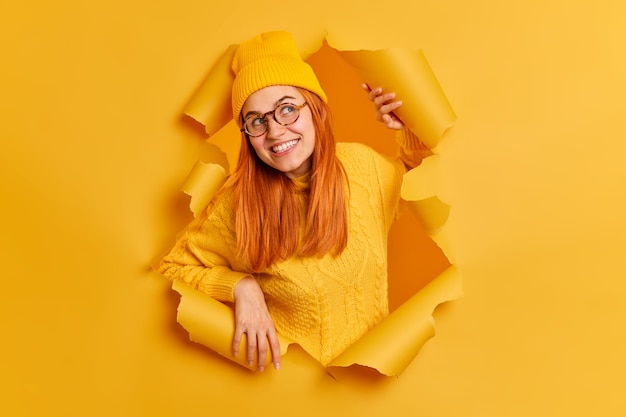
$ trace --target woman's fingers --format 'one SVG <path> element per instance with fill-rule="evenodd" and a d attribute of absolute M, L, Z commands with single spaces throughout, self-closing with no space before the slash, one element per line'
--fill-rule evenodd
<path fill-rule="evenodd" d="M 373 101 L 374 101 L 375 106 L 380 109 L 383 105 L 388 104 L 395 98 L 395 93 L 391 92 L 393 93 L 380 94 L 376 95 Z"/>
<path fill-rule="evenodd" d="M 253 367 L 256 356 L 257 360 L 257 369 L 262 372 L 265 368 L 265 365 L 267 361 L 268 353 L 271 353 L 272 362 L 275 369 L 280 369 L 280 342 L 273 326 L 265 330 L 250 331 L 237 330 L 233 339 L 233 353 L 236 358 L 239 353 L 239 347 L 244 334 L 246 334 L 246 362 L 249 367 Z"/>
<path fill-rule="evenodd" d="M 395 92 L 383 93 L 382 87 L 371 88 L 368 84 L 364 83 L 362 86 L 363 90 L 368 93 L 368 99 L 373 102 L 376 110 L 376 120 L 384 123 L 387 128 L 394 129 L 400 129 L 405 126 L 402 122 L 393 112 L 402 105 L 402 101 L 393 101 L 396 97 Z"/>
<path fill-rule="evenodd" d="M 234 291 L 235 305 L 235 329 L 232 350 L 234 355 L 238 356 L 244 333 L 246 336 L 245 359 L 248 367 L 253 367 L 256 357 L 258 370 L 263 372 L 267 360 L 268 350 L 271 350 L 275 368 L 280 366 L 280 348 L 273 321 L 267 308 L 262 290 L 256 280 L 252 276 L 242 278 L 236 286 Z"/>
<path fill-rule="evenodd" d="M 402 105 L 402 101 L 395 101 L 387 104 L 384 104 L 379 107 L 379 111 L 381 115 L 391 114 L 391 113 Z"/>
<path fill-rule="evenodd" d="M 243 334 L 243 331 L 237 327 L 236 326 L 234 337 L 233 336 L 232 349 L 233 355 L 234 357 L 238 357 L 239 353 L 239 348 Z"/>
<path fill-rule="evenodd" d="M 268 336 L 268 339 L 270 346 L 272 357 L 273 365 L 276 370 L 280 369 L 281 354 L 280 349 L 280 345 L 276 331 L 272 329 Z"/>
<path fill-rule="evenodd" d="M 267 357 L 268 347 L 267 341 L 267 337 L 262 336 L 257 339 L 258 359 L 258 369 L 260 372 L 264 372 Z"/>

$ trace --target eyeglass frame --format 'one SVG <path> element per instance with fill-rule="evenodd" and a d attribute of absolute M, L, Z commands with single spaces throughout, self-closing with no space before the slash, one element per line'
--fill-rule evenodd
<path fill-rule="evenodd" d="M 277 105 L 273 110 L 263 113 L 255 113 L 251 115 L 244 120 L 242 116 L 242 124 L 243 126 L 240 130 L 240 132 L 245 133 L 250 137 L 259 137 L 268 132 L 269 127 L 268 120 L 267 116 L 271 114 L 275 122 L 282 126 L 288 126 L 296 122 L 299 118 L 300 114 L 300 110 L 304 107 L 308 105 L 308 101 L 304 101 L 300 106 L 290 102 L 283 102 Z M 280 107 L 285 105 L 290 105 L 297 109 L 298 113 L 297 117 L 292 121 L 288 123 L 282 123 L 277 120 L 276 116 L 276 112 Z M 250 119 L 254 117 L 259 117 L 266 121 L 265 130 L 261 133 L 257 135 L 252 135 L 246 128 L 246 122 Z"/>

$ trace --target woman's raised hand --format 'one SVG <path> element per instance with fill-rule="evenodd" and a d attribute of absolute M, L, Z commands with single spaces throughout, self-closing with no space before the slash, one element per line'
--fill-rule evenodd
<path fill-rule="evenodd" d="M 376 120 L 384 123 L 387 128 L 397 130 L 403 129 L 406 125 L 392 112 L 402 105 L 402 101 L 394 101 L 395 93 L 383 93 L 383 89 L 379 87 L 372 89 L 366 84 L 362 84 L 362 88 L 368 93 L 369 100 L 373 102 L 376 110 Z"/>
<path fill-rule="evenodd" d="M 235 287 L 234 293 L 235 303 L 235 331 L 232 348 L 234 356 L 238 357 L 240 345 L 244 332 L 247 336 L 247 350 L 246 357 L 248 366 L 252 367 L 256 353 L 258 352 L 258 370 L 262 372 L 265 366 L 268 350 L 271 352 L 274 368 L 278 370 L 280 366 L 280 346 L 273 322 L 268 311 L 263 293 L 255 278 L 249 276 L 240 280 Z"/>

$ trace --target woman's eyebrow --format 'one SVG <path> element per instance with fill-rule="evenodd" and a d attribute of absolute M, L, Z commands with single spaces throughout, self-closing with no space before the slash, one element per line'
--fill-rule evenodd
<path fill-rule="evenodd" d="M 282 96 L 276 103 L 275 101 L 275 106 L 276 106 L 280 105 L 283 101 L 287 99 L 291 99 L 295 100 L 296 98 L 292 96 Z"/>
<path fill-rule="evenodd" d="M 281 104 L 284 100 L 289 99 L 296 100 L 296 97 L 286 95 L 282 97 L 274 103 L 274 107 L 276 107 Z M 265 114 L 262 112 L 253 110 L 250 110 L 244 115 L 244 119 L 246 119 L 251 115 L 256 115 Z"/>

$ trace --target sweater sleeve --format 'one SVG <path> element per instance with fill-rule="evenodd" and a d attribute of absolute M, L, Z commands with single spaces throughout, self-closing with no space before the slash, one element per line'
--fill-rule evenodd
<path fill-rule="evenodd" d="M 399 215 L 401 202 L 400 191 L 404 174 L 409 170 L 414 168 L 421 164 L 422 160 L 426 157 L 432 154 L 431 150 L 424 144 L 408 128 L 404 128 L 396 133 L 396 140 L 399 146 L 398 152 L 394 158 L 380 156 L 377 165 L 378 178 L 384 211 L 385 221 L 388 228 Z"/>
<path fill-rule="evenodd" d="M 400 160 L 404 165 L 407 171 L 418 166 L 425 157 L 432 155 L 432 151 L 422 142 L 420 141 L 418 137 L 407 128 L 405 128 L 396 132 L 396 140 L 399 146 L 399 150 L 396 158 Z"/>
<path fill-rule="evenodd" d="M 208 214 L 206 210 L 190 224 L 171 250 L 161 261 L 158 266 L 158 271 L 170 280 L 179 280 L 219 301 L 230 302 L 234 301 L 233 291 L 235 286 L 243 277 L 251 275 L 247 272 L 235 271 L 232 266 L 234 242 L 234 234 L 228 224 L 224 224 L 224 218 L 214 213 Z"/>

